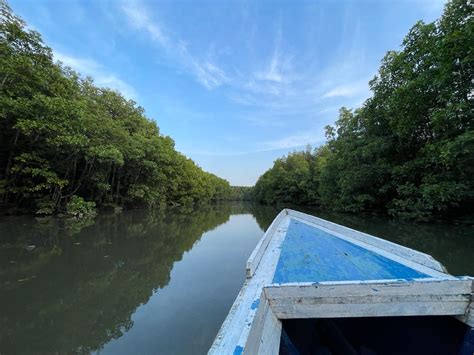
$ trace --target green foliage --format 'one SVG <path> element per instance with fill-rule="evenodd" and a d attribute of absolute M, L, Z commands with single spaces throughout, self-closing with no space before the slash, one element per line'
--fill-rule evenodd
<path fill-rule="evenodd" d="M 43 214 L 60 212 L 65 209 L 69 201 L 76 201 L 76 196 L 95 203 L 99 206 L 147 206 L 178 205 L 230 199 L 232 191 L 228 182 L 204 171 L 192 161 L 175 150 L 173 139 L 161 135 L 155 122 L 144 115 L 144 110 L 131 100 L 126 100 L 117 91 L 96 87 L 90 79 L 83 79 L 70 69 L 54 62 L 51 49 L 46 46 L 37 32 L 26 30 L 24 22 L 13 14 L 5 2 L 0 2 L 0 205 L 29 210 L 36 210 Z"/>
<path fill-rule="evenodd" d="M 303 152 L 297 152 L 290 154 L 286 157 L 276 160 L 272 168 L 261 176 L 254 189 L 254 195 L 257 200 L 269 204 L 273 204 L 279 202 L 309 204 L 317 203 L 317 196 L 310 193 L 317 190 L 318 179 L 316 177 L 319 173 L 316 163 L 316 155 L 313 155 L 310 150 Z"/>
<path fill-rule="evenodd" d="M 389 51 L 383 59 L 378 75 L 369 83 L 373 94 L 357 111 L 342 108 L 334 127 L 326 127 L 327 144 L 315 151 L 297 152 L 276 161 L 271 169 L 261 176 L 255 187 L 255 198 L 266 203 L 282 202 L 319 205 L 330 209 L 354 212 L 365 211 L 382 211 L 394 216 L 424 220 L 461 211 L 472 210 L 474 199 L 474 107 L 473 103 L 474 81 L 474 23 L 472 19 L 472 6 L 465 0 L 453 0 L 446 5 L 443 16 L 434 23 L 417 22 L 405 38 L 400 52 Z"/>
<path fill-rule="evenodd" d="M 46 216 L 54 214 L 54 207 L 52 201 L 48 198 L 42 197 L 44 198 L 40 198 L 35 201 L 37 209 L 36 212 L 37 215 L 46 215 Z"/>
<path fill-rule="evenodd" d="M 73 195 L 70 199 L 66 206 L 66 210 L 68 215 L 79 218 L 86 217 L 91 217 L 96 214 L 95 207 L 96 206 L 95 202 L 86 201 L 81 197 Z"/>
<path fill-rule="evenodd" d="M 229 199 L 233 201 L 248 201 L 253 200 L 253 189 L 252 187 L 242 186 L 232 186 L 231 189 L 231 194 Z"/>

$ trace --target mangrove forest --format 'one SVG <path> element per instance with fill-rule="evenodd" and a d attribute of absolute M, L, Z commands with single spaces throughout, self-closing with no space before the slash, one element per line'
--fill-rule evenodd
<path fill-rule="evenodd" d="M 175 150 L 174 143 L 170 137 L 162 135 L 155 121 L 145 116 L 144 110 L 133 101 L 125 99 L 119 92 L 95 86 L 92 78 L 84 78 L 69 68 L 54 60 L 52 50 L 43 42 L 40 34 L 27 28 L 27 24 L 14 14 L 6 3 L 1 0 L 0 8 L 0 208 L 12 212 L 35 212 L 41 214 L 53 214 L 61 211 L 79 215 L 93 213 L 96 205 L 101 207 L 179 205 L 228 199 L 235 195 L 227 181 L 203 170 L 187 157 Z"/>
<path fill-rule="evenodd" d="M 380 212 L 399 217 L 422 220 L 438 217 L 445 217 L 472 212 L 474 201 L 474 27 L 472 4 L 462 0 L 448 2 L 441 18 L 433 23 L 417 22 L 405 37 L 400 51 L 389 51 L 382 60 L 378 73 L 370 82 L 372 96 L 358 109 L 341 108 L 335 125 L 326 127 L 327 143 L 319 147 L 292 153 L 275 161 L 273 167 L 263 174 L 255 185 L 254 195 L 257 200 L 267 204 L 284 203 L 322 206 L 326 209 L 353 212 Z"/>

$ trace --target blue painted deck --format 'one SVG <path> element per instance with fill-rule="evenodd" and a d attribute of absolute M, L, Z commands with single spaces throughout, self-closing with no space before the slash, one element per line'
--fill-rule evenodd
<path fill-rule="evenodd" d="M 281 247 L 281 253 L 272 283 L 307 282 L 336 281 L 368 280 L 426 278 L 430 276 L 413 269 L 366 249 L 346 241 L 317 228 L 292 219 L 289 225 L 287 233 Z"/>

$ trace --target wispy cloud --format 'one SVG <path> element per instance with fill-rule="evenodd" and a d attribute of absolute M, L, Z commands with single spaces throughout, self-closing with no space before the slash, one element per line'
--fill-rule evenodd
<path fill-rule="evenodd" d="M 131 25 L 137 29 L 146 31 L 152 38 L 155 41 L 166 47 L 169 45 L 169 41 L 162 31 L 161 28 L 150 19 L 146 10 L 137 3 L 133 1 L 127 1 L 122 4 L 122 10 L 128 18 Z"/>
<path fill-rule="evenodd" d="M 199 58 L 190 52 L 186 43 L 182 39 L 171 36 L 166 29 L 151 18 L 148 11 L 143 4 L 138 1 L 127 1 L 122 4 L 121 8 L 128 20 L 128 21 L 135 29 L 143 31 L 156 43 L 164 50 L 167 55 L 178 62 L 182 69 L 192 74 L 199 83 L 209 90 L 216 88 L 230 81 L 223 69 L 213 62 L 212 58 L 208 55 L 203 58 Z"/>
<path fill-rule="evenodd" d="M 355 82 L 339 85 L 325 92 L 322 96 L 322 98 L 328 98 L 341 97 L 352 98 L 359 97 L 362 95 L 367 95 L 369 92 L 368 80 L 359 80 Z"/>
<path fill-rule="evenodd" d="M 132 99 L 136 101 L 138 97 L 136 90 L 130 85 L 121 79 L 115 74 L 108 71 L 105 67 L 94 60 L 89 58 L 80 58 L 65 54 L 55 50 L 54 52 L 54 59 L 73 69 L 83 75 L 93 77 L 95 84 L 101 87 L 107 87 L 118 91 L 128 99 Z"/>
<path fill-rule="evenodd" d="M 275 24 L 272 49 L 263 61 L 256 60 L 248 67 L 238 69 L 221 65 L 218 58 L 211 55 L 214 51 L 211 47 L 198 52 L 192 51 L 187 39 L 180 38 L 173 29 L 168 28 L 150 15 L 153 13 L 139 0 L 131 0 L 122 3 L 120 8 L 131 27 L 146 34 L 180 70 L 189 74 L 207 90 L 217 89 L 225 84 L 228 88 L 226 95 L 231 102 L 254 112 L 245 119 L 250 124 L 263 125 L 267 116 L 267 123 L 275 126 L 275 116 L 294 115 L 313 116 L 319 111 L 326 108 L 328 98 L 343 98 L 358 99 L 367 93 L 367 73 L 363 71 L 364 47 L 360 37 L 360 23 L 349 17 L 347 21 L 356 21 L 356 30 L 348 34 L 349 47 L 346 42 L 341 46 L 347 53 L 337 53 L 336 60 L 331 60 L 328 66 L 313 65 L 314 58 L 306 66 L 299 57 L 295 67 L 294 57 L 286 41 L 281 18 Z M 279 122 L 276 126 L 283 125 Z"/>
<path fill-rule="evenodd" d="M 289 135 L 279 139 L 274 140 L 270 140 L 262 143 L 262 149 L 273 150 L 282 149 L 286 149 L 302 147 L 308 145 L 321 144 L 325 141 L 322 133 L 320 129 L 309 129 L 311 130 L 303 131 Z"/>
<path fill-rule="evenodd" d="M 254 76 L 256 80 L 267 81 L 277 83 L 288 83 L 292 81 L 292 78 L 290 72 L 292 67 L 291 62 L 292 59 L 291 56 L 283 55 L 282 50 L 282 26 L 280 21 L 275 38 L 275 44 L 272 56 L 267 66 L 261 71 L 257 72 Z"/>
<path fill-rule="evenodd" d="M 346 17 L 344 25 L 351 30 L 344 33 L 343 40 L 332 58 L 324 54 L 324 60 L 318 61 L 318 52 L 311 53 L 309 59 L 299 58 L 296 62 L 290 44 L 286 39 L 282 18 L 274 22 L 272 41 L 266 56 L 260 45 L 256 50 L 258 57 L 247 67 L 234 67 L 224 66 L 212 53 L 221 53 L 210 44 L 209 48 L 201 47 L 198 52 L 192 42 L 188 42 L 189 38 L 181 38 L 174 29 L 166 26 L 139 0 L 131 0 L 121 4 L 120 10 L 124 13 L 130 26 L 148 37 L 162 53 L 181 71 L 189 74 L 206 89 L 211 90 L 226 86 L 225 95 L 233 104 L 237 104 L 243 112 L 239 114 L 242 120 L 253 126 L 270 128 L 278 131 L 287 130 L 281 138 L 255 143 L 253 147 L 255 151 L 262 151 L 295 148 L 324 141 L 324 126 L 336 118 L 339 103 L 349 106 L 360 102 L 368 96 L 369 92 L 367 84 L 371 69 L 365 63 L 365 44 L 360 32 L 361 25 L 358 18 Z M 302 121 L 312 129 L 300 131 Z M 295 127 L 290 124 L 295 120 L 300 122 Z"/>
<path fill-rule="evenodd" d="M 223 70 L 215 64 L 210 61 L 206 61 L 201 63 L 193 59 L 190 56 L 186 55 L 183 57 L 188 61 L 189 59 L 189 64 L 199 82 L 208 89 L 212 89 L 220 86 L 225 83 L 229 81 L 229 79 Z"/>

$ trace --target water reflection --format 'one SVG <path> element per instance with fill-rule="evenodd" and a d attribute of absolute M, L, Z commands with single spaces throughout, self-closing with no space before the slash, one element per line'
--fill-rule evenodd
<path fill-rule="evenodd" d="M 100 215 L 93 220 L 77 222 L 57 219 L 38 221 L 31 217 L 0 218 L 0 353 L 7 353 L 168 353 L 205 353 L 243 282 L 245 261 L 266 228 L 281 208 L 244 204 L 223 204 L 184 210 L 152 211 L 129 211 L 119 214 Z M 345 215 L 308 210 L 320 217 L 397 242 L 433 255 L 441 261 L 455 274 L 474 274 L 474 241 L 473 228 L 465 226 L 412 224 L 380 218 Z"/>
<path fill-rule="evenodd" d="M 0 233 L 2 240 L 0 247 L 0 351 L 7 353 L 26 353 L 75 352 L 86 353 L 98 349 L 112 339 L 117 338 L 132 327 L 131 315 L 139 305 L 146 303 L 155 291 L 169 284 L 171 269 L 204 233 L 228 221 L 233 207 L 229 205 L 217 206 L 206 206 L 190 211 L 176 210 L 165 212 L 133 211 L 116 215 L 102 215 L 94 221 L 76 223 L 62 220 L 36 221 L 30 217 L 18 217 L 5 220 L 0 225 Z"/>

